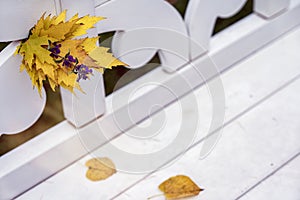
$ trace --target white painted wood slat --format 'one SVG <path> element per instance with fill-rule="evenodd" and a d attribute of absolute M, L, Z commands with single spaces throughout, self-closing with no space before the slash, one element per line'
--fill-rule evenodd
<path fill-rule="evenodd" d="M 255 109 L 237 120 L 224 129 L 222 137 L 219 143 L 209 156 L 201 161 L 199 158 L 199 144 L 189 151 L 171 166 L 152 174 L 125 193 L 115 198 L 120 200 L 133 199 L 145 199 L 160 192 L 156 186 L 168 177 L 180 174 L 185 174 L 190 176 L 197 183 L 206 189 L 199 197 L 189 199 L 208 199 L 212 200 L 227 199 L 235 199 L 241 194 L 289 159 L 295 155 L 300 153 L 300 147 L 298 142 L 300 138 L 299 132 L 300 128 L 298 119 L 300 118 L 300 109 L 298 105 L 300 98 L 300 94 L 294 91 L 300 91 L 300 81 L 299 79 L 287 88 L 265 102 L 261 104 Z M 298 191 L 294 189 L 290 195 L 290 200 L 298 200 Z M 285 193 L 280 193 L 278 199 L 286 199 Z M 282 188 L 280 184 L 273 188 L 274 190 Z M 293 177 L 287 176 L 287 181 Z M 295 184 L 293 188 L 300 188 Z M 161 200 L 165 198 L 157 198 L 157 200 Z M 299 173 L 295 176 L 300 177 Z"/>
<path fill-rule="evenodd" d="M 4 0 L 0 2 L 0 25 L 2 28 L 0 34 L 0 42 L 11 41 L 19 40 L 28 37 L 29 31 L 44 12 L 48 14 L 56 14 L 57 10 L 55 0 L 44 1 L 34 0 Z"/>
<path fill-rule="evenodd" d="M 0 172 L 0 188 L 4 191 L 11 191 L 7 187 L 13 187 L 15 182 L 15 170 L 22 172 L 24 174 L 30 174 L 33 170 L 37 179 L 29 179 L 25 176 L 18 177 L 19 182 L 23 183 L 20 190 L 15 190 L 10 196 L 16 195 L 63 168 L 83 155 L 87 153 L 80 142 L 76 129 L 64 121 L 60 126 L 55 127 L 48 131 L 42 136 L 35 139 L 36 143 L 43 147 L 36 152 L 36 147 L 30 142 L 0 158 L 0 166 L 9 165 L 11 168 L 4 167 Z M 212 48 L 209 55 L 213 58 L 217 65 L 218 69 L 222 71 L 227 69 L 234 64 L 278 37 L 298 25 L 299 13 L 300 6 L 298 0 L 293 0 L 291 6 L 287 12 L 271 20 L 264 20 L 254 15 L 248 17 L 237 24 L 217 35 L 212 41 Z M 144 120 L 148 113 L 145 105 L 150 102 L 145 101 L 141 98 L 136 98 L 135 101 L 125 102 L 117 106 L 108 108 L 107 113 L 100 119 L 87 126 L 83 129 L 79 129 L 82 137 L 89 141 L 95 141 L 89 149 L 95 148 L 120 134 L 136 125 L 140 121 Z M 186 65 L 174 75 L 167 76 L 161 69 L 157 69 L 138 81 L 133 83 L 113 96 L 107 98 L 107 103 L 110 104 L 114 98 L 126 98 L 131 87 L 135 87 L 136 82 L 156 81 L 162 85 L 172 83 L 175 89 L 181 85 L 179 77 L 186 76 L 191 82 L 194 87 L 203 84 L 203 80 L 190 78 L 195 76 L 195 69 L 190 65 Z M 259 84 L 254 89 L 259 91 L 258 99 L 262 98 L 268 93 L 270 88 L 276 89 L 282 85 L 286 79 L 285 74 L 290 78 L 298 72 L 294 65 L 284 72 L 280 71 L 277 78 L 264 88 Z M 113 115 L 119 115 L 127 106 L 134 107 L 138 117 L 133 121 L 120 127 L 114 122 Z M 165 99 L 163 95 L 161 97 L 159 91 L 154 92 L 146 88 L 144 95 L 156 94 L 157 102 L 164 102 L 166 106 L 173 102 L 176 98 Z M 247 100 L 245 104 L 238 103 L 240 109 L 236 109 L 237 113 L 241 112 L 242 108 L 255 104 L 255 100 Z M 202 66 L 209 57 L 205 57 L 194 61 L 197 66 Z M 99 137 L 99 126 L 105 131 L 107 138 Z M 58 151 L 69 152 L 68 157 L 60 156 L 56 156 Z M 61 138 L 57 141 L 50 139 L 53 134 L 58 134 Z M 50 167 L 46 171 L 38 167 L 40 165 Z M 180 94 L 191 92 L 191 90 L 183 91 L 181 89 Z M 24 149 L 33 154 L 22 154 Z M 250 97 L 244 92 L 245 97 Z M 125 183 L 130 185 L 135 182 Z M 269 58 L 263 62 L 269 62 Z M 232 59 L 227 59 L 229 55 Z M 71 150 L 76 148 L 76 152 Z M 119 186 L 124 188 L 124 184 Z M 290 62 L 294 63 L 293 58 Z M 16 158 L 20 159 L 17 163 Z M 279 57 L 284 55 L 275 55 Z M 125 115 L 123 119 L 127 119 Z M 46 155 L 46 159 L 42 157 Z M 209 74 L 212 76 L 216 74 Z M 254 104 L 247 104 L 250 102 Z M 54 142 L 49 144 L 50 141 Z M 252 42 L 258 39 L 258 41 Z"/>
<path fill-rule="evenodd" d="M 300 155 L 298 154 L 293 158 L 289 162 L 272 175 L 262 182 L 260 183 L 253 189 L 240 198 L 242 200 L 255 200 L 266 199 L 279 200 L 283 199 L 292 200 L 296 200 L 300 199 L 300 175 L 299 171 L 300 167 Z"/>
<path fill-rule="evenodd" d="M 263 160 L 267 157 L 275 160 L 269 160 L 276 167 L 288 157 L 296 147 L 294 145 L 295 139 L 291 138 L 292 137 L 297 137 L 292 130 L 289 133 L 291 137 L 284 137 L 283 133 L 277 136 L 275 144 L 280 145 L 279 141 L 283 140 L 287 140 L 287 147 L 293 147 L 282 152 L 281 156 L 273 157 L 271 149 L 264 154 L 259 155 L 259 153 L 249 151 L 254 149 L 255 145 L 251 146 L 252 143 L 247 141 L 257 142 L 254 138 L 265 137 L 275 133 L 275 131 L 268 131 L 274 127 L 274 121 L 268 112 L 263 109 L 272 110 L 277 104 L 282 105 L 286 98 L 293 100 L 289 106 L 294 106 L 296 100 L 291 92 L 284 90 L 269 100 L 264 98 L 274 91 L 276 91 L 295 77 L 300 71 L 297 52 L 299 51 L 299 45 L 294 41 L 299 41 L 300 37 L 300 30 L 298 29 L 283 38 L 265 48 L 237 65 L 232 69 L 222 75 L 223 82 L 226 96 L 227 106 L 226 122 L 233 123 L 225 129 L 229 131 L 229 135 L 225 133 L 216 149 L 221 148 L 218 152 L 229 151 L 235 153 L 236 157 L 236 162 L 250 170 L 255 168 L 257 162 Z M 88 181 L 85 177 L 85 172 L 86 168 L 83 163 L 92 156 L 89 155 L 52 177 L 45 181 L 41 184 L 19 197 L 19 199 L 26 199 L 39 198 L 50 199 L 63 197 L 68 199 L 99 199 L 110 199 L 143 178 L 145 175 L 137 175 L 120 172 L 105 181 L 95 183 Z M 198 139 L 202 138 L 207 130 L 208 119 L 211 115 L 210 106 L 210 99 L 208 94 L 203 86 L 195 94 L 198 101 L 200 113 L 199 117 L 203 122 L 199 129 L 198 135 Z M 173 166 L 164 170 L 167 174 L 147 179 L 146 182 L 149 181 L 149 187 L 144 185 L 143 190 L 148 189 L 143 198 L 157 193 L 157 185 L 165 176 L 180 172 L 176 170 L 170 170 Z M 216 165 L 217 160 L 219 153 L 215 153 L 215 157 L 208 156 L 209 161 L 205 163 L 200 162 L 196 165 L 201 165 L 201 169 L 207 169 L 215 167 L 223 167 L 225 171 L 227 164 L 222 158 L 220 161 L 222 165 Z M 113 141 L 122 148 L 126 147 L 133 147 L 126 150 L 137 151 L 139 142 L 127 144 L 126 136 L 122 136 Z M 272 169 L 268 162 L 263 164 L 265 168 L 248 181 L 244 189 L 253 184 Z M 175 104 L 166 109 L 166 113 L 169 113 L 173 117 L 171 121 L 178 121 L 180 115 Z M 243 161 L 247 165 L 251 160 L 247 159 L 235 149 L 229 148 L 241 148 L 241 153 L 256 153 L 257 157 L 253 157 L 254 163 L 248 166 L 244 166 Z M 209 176 L 200 180 L 199 183 L 206 187 L 214 183 Z M 98 126 L 87 126 L 86 133 L 97 135 Z M 174 129 L 169 126 L 164 129 L 162 134 L 169 135 L 174 133 Z M 196 147 L 195 154 L 188 154 L 181 159 L 188 159 L 199 155 L 199 148 Z M 297 128 L 292 120 L 291 122 L 282 124 L 283 128 Z M 276 110 L 272 115 L 279 117 L 290 109 L 284 110 Z M 257 120 L 257 116 L 265 116 L 259 123 L 267 126 L 252 126 Z M 108 146 L 103 146 L 100 150 L 103 156 L 109 155 Z M 256 106 L 258 108 L 252 111 L 256 114 L 249 113 L 237 121 L 233 121 Z M 258 140 L 258 146 L 263 148 L 265 144 L 269 144 L 270 140 Z M 231 156 L 226 154 L 228 158 L 230 166 L 235 167 L 234 159 Z M 238 182 L 245 175 L 241 172 L 232 183 Z M 241 122 L 243 127 L 247 127 L 247 132 L 255 134 L 255 137 L 251 134 L 245 134 L 244 130 L 240 127 Z M 110 155 L 118 167 L 121 163 L 116 158 Z M 295 114 L 295 116 L 299 115 L 298 109 L 291 109 Z M 192 169 L 186 167 L 186 171 L 181 172 L 192 173 Z M 241 190 L 236 189 L 233 195 L 237 196 Z M 220 184 L 227 184 L 227 179 L 221 180 Z M 228 145 L 222 145 L 222 140 L 226 140 Z M 59 189 L 64 185 L 68 185 L 63 191 Z M 157 182 L 152 185 L 150 183 L 154 178 Z M 258 106 L 262 99 L 265 103 Z M 236 146 L 231 145 L 233 139 Z M 126 194 L 118 199 L 126 198 Z M 226 178 L 230 175 L 223 174 Z M 142 187 L 139 183 L 136 187 Z M 274 146 L 275 150 L 280 147 Z M 193 167 L 193 163 L 188 165 Z M 212 179 L 216 182 L 218 179 Z M 132 195 L 138 195 L 133 192 Z M 292 84 L 297 86 L 300 84 Z M 163 138 L 159 138 L 164 142 Z M 195 162 L 199 161 L 195 158 Z M 132 191 L 136 191 L 134 187 Z M 209 188 L 216 188 L 211 186 Z"/>
<path fill-rule="evenodd" d="M 90 122 L 94 120 L 100 116 L 105 112 L 105 96 L 103 76 L 101 73 L 95 72 L 89 81 L 83 81 L 79 83 L 84 93 L 76 90 L 76 94 L 72 94 L 67 90 L 62 88 L 61 91 L 62 101 L 64 113 L 65 118 L 75 126 L 77 127 L 81 127 Z M 95 16 L 94 0 L 79 0 L 75 3 L 71 0 L 61 0 L 61 10 L 67 10 L 67 18 L 71 18 L 73 16 L 78 13 L 80 17 L 86 15 Z M 94 37 L 98 35 L 98 32 L 96 28 L 88 30 L 88 33 L 81 37 Z"/>
<path fill-rule="evenodd" d="M 275 0 L 277 1 L 269 0 L 256 0 L 254 4 L 254 8 L 255 12 L 256 12 L 261 15 L 267 18 L 270 18 L 277 14 L 281 12 L 289 6 L 290 0 Z"/>

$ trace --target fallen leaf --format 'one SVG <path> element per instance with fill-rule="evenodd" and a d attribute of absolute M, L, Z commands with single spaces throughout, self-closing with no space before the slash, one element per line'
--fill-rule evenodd
<path fill-rule="evenodd" d="M 199 193 L 204 190 L 200 188 L 187 176 L 183 175 L 178 175 L 168 179 L 159 185 L 159 189 L 163 192 L 166 198 L 166 199 L 170 200 L 188 197 L 195 196 L 199 194 Z"/>
<path fill-rule="evenodd" d="M 94 158 L 87 161 L 85 165 L 88 167 L 88 171 L 86 172 L 86 176 L 89 180 L 94 181 L 98 181 L 106 179 L 116 173 L 115 165 L 114 164 L 109 158 L 105 157 L 103 158 Z"/>

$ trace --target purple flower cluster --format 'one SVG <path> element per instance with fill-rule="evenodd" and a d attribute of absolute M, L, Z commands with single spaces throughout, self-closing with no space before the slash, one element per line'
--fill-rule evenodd
<path fill-rule="evenodd" d="M 52 47 L 49 48 L 50 53 L 51 52 L 50 56 L 56 59 L 59 58 L 59 55 L 61 51 L 60 50 L 61 44 L 57 44 L 55 41 L 52 46 Z"/>
<path fill-rule="evenodd" d="M 77 78 L 77 82 L 78 82 L 82 79 L 86 80 L 89 77 L 86 75 L 91 74 L 92 74 L 93 71 L 85 65 L 81 64 L 82 65 L 77 65 L 74 69 L 74 73 L 76 73 L 78 77 Z"/>
<path fill-rule="evenodd" d="M 71 55 L 68 54 L 64 57 L 62 66 L 68 67 L 69 68 L 77 64 L 78 64 L 78 60 L 76 59 Z"/>
<path fill-rule="evenodd" d="M 92 74 L 93 71 L 87 66 L 83 64 L 78 64 L 78 59 L 75 57 L 74 57 L 68 53 L 63 57 L 59 55 L 61 52 L 60 47 L 61 49 L 61 44 L 57 44 L 56 42 L 52 43 L 49 40 L 49 44 L 48 49 L 51 53 L 50 56 L 53 57 L 54 61 L 57 63 L 62 63 L 62 67 L 63 66 L 67 68 L 71 68 L 73 72 L 73 73 L 77 74 L 77 82 L 78 82 L 82 79 L 86 80 L 87 79 L 89 74 Z"/>

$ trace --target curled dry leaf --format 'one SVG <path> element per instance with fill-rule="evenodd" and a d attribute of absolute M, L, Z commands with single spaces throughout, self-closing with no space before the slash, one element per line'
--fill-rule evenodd
<path fill-rule="evenodd" d="M 114 164 L 109 158 L 105 157 L 103 158 L 94 158 L 87 161 L 85 165 L 88 167 L 88 171 L 86 172 L 86 176 L 89 180 L 94 181 L 98 181 L 106 179 L 116 173 L 115 165 Z"/>
<path fill-rule="evenodd" d="M 159 185 L 159 189 L 163 192 L 166 198 L 166 199 L 170 200 L 188 197 L 195 196 L 199 194 L 199 193 L 204 190 L 200 188 L 187 176 L 183 175 L 178 175 L 168 179 Z"/>

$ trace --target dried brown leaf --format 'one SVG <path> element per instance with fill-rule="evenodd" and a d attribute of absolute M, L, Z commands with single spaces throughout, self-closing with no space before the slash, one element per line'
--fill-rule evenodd
<path fill-rule="evenodd" d="M 105 157 L 103 158 L 94 158 L 87 161 L 85 165 L 88 167 L 88 171 L 86 172 L 86 176 L 89 180 L 94 181 L 98 181 L 106 179 L 116 173 L 115 165 L 114 164 L 109 158 Z"/>
<path fill-rule="evenodd" d="M 171 200 L 188 197 L 195 196 L 199 194 L 199 193 L 204 190 L 200 188 L 187 176 L 183 175 L 178 175 L 168 179 L 159 185 L 159 189 L 163 192 L 164 192 L 166 199 Z"/>

